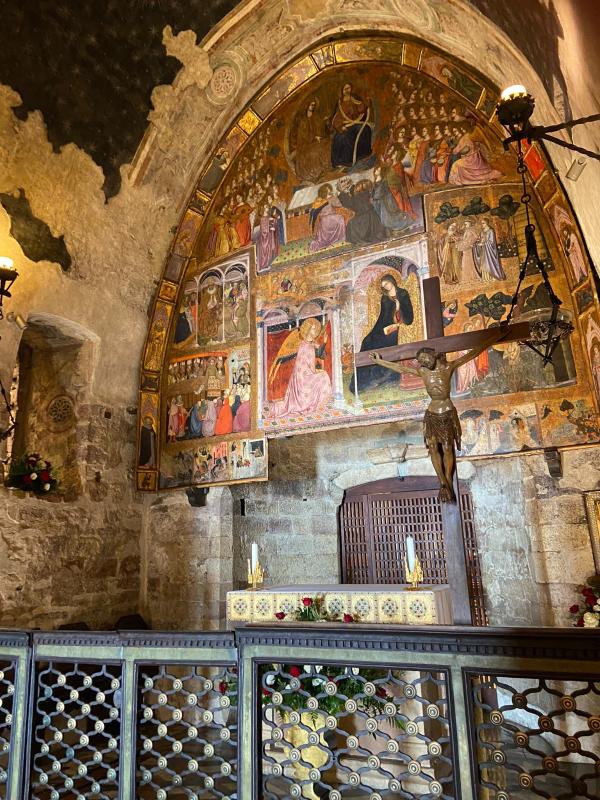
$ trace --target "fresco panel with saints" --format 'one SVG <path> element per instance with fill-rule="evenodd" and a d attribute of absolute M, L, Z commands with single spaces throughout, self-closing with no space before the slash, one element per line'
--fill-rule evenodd
<path fill-rule="evenodd" d="M 304 68 L 301 87 L 277 78 L 277 96 L 288 93 L 249 135 L 234 127 L 199 183 L 204 220 L 183 279 L 171 328 L 171 343 L 163 378 L 162 486 L 264 477 L 264 437 L 345 425 L 421 416 L 428 400 L 420 380 L 372 365 L 356 367 L 354 354 L 426 338 L 422 280 L 439 274 L 442 290 L 442 314 L 445 334 L 486 329 L 506 317 L 525 250 L 523 231 L 525 223 L 513 154 L 504 152 L 498 135 L 475 106 L 483 96 L 481 84 L 440 56 L 425 51 L 420 71 L 385 62 L 328 64 L 313 76 Z M 560 443 L 563 436 L 588 441 L 598 438 L 596 406 L 589 398 L 591 375 L 600 388 L 600 327 L 597 323 L 597 299 L 576 227 L 560 194 L 535 208 L 539 250 L 565 308 L 587 316 L 569 343 L 562 343 L 551 366 L 519 344 L 497 345 L 457 371 L 453 391 L 464 429 L 463 454 L 514 451 Z M 514 318 L 533 319 L 549 301 L 533 269 L 523 284 Z M 256 108 L 269 105 L 268 91 L 256 103 Z M 261 448 L 257 467 L 248 454 Z M 494 108 L 489 99 L 483 104 L 488 116 Z M 537 154 L 536 169 L 543 170 L 543 160 Z"/>

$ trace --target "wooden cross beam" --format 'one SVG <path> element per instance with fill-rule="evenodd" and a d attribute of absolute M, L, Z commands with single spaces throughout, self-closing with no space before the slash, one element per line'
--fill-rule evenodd
<path fill-rule="evenodd" d="M 377 351 L 383 359 L 390 361 L 400 361 L 415 358 L 418 350 L 424 347 L 431 347 L 438 353 L 447 353 L 470 350 L 481 345 L 482 341 L 489 335 L 489 330 L 470 331 L 452 335 L 444 336 L 440 282 L 439 277 L 433 277 L 423 280 L 423 290 L 427 339 L 379 349 Z M 530 333 L 530 326 L 528 322 L 519 322 L 506 327 L 504 335 L 497 341 L 501 343 L 528 340 Z M 357 367 L 373 364 L 369 351 L 355 353 L 355 362 Z"/>

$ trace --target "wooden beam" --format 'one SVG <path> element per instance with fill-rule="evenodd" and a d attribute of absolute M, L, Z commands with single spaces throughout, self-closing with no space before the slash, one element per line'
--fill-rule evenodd
<path fill-rule="evenodd" d="M 440 282 L 439 277 L 435 276 L 430 278 L 424 279 L 422 284 L 425 316 L 425 324 L 426 334 L 428 339 L 437 338 L 444 336 Z"/>
<path fill-rule="evenodd" d="M 484 331 L 474 331 L 424 340 L 417 342 L 393 346 L 377 350 L 383 359 L 390 361 L 399 361 L 415 358 L 418 350 L 424 347 L 431 347 L 438 353 L 449 353 L 473 349 L 481 344 L 482 336 L 494 329 L 488 329 Z M 530 326 L 528 322 L 522 322 L 509 325 L 504 336 L 495 343 L 501 344 L 525 340 L 530 336 Z M 369 351 L 355 353 L 356 366 L 364 366 L 373 364 Z"/>

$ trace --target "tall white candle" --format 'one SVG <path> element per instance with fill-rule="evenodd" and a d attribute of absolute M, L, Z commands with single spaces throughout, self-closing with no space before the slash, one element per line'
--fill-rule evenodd
<path fill-rule="evenodd" d="M 411 536 L 406 536 L 406 553 L 409 572 L 413 572 L 415 567 L 415 547 L 414 538 Z"/>
<path fill-rule="evenodd" d="M 253 573 L 256 568 L 258 561 L 258 546 L 256 542 L 251 543 L 251 567 Z"/>

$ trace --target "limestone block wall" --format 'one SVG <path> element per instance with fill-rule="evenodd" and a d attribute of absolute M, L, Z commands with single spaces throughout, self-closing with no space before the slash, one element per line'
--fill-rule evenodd
<path fill-rule="evenodd" d="M 205 507 L 192 507 L 184 491 L 179 491 L 159 496 L 145 509 L 142 542 L 143 562 L 140 607 L 145 620 L 155 629 L 193 630 L 216 629 L 224 618 L 226 592 L 232 589 L 233 533 L 232 528 L 232 498 L 228 487 L 210 489 Z"/>
<path fill-rule="evenodd" d="M 582 492 L 600 487 L 600 447 L 566 451 L 563 456 L 564 478 L 551 478 L 544 457 L 540 454 L 459 462 L 459 474 L 472 493 L 488 614 L 491 625 L 569 625 L 568 608 L 574 602 L 576 586 L 595 570 Z M 243 586 L 251 541 L 257 541 L 270 584 L 323 582 L 339 582 L 338 526 L 337 511 L 346 487 L 399 474 L 428 475 L 433 473 L 427 458 L 410 458 L 403 464 L 372 465 L 366 451 L 416 438 L 411 434 L 401 433 L 393 424 L 271 441 L 270 446 L 270 483 L 232 487 L 234 550 L 233 579 L 235 586 Z M 413 445 L 414 455 L 422 455 Z"/>
<path fill-rule="evenodd" d="M 138 611 L 140 563 L 141 500 L 135 496 L 128 472 L 134 450 L 134 417 L 125 410 L 98 404 L 90 404 L 80 410 L 77 451 L 85 457 L 79 468 L 73 464 L 82 480 L 77 498 L 66 501 L 58 497 L 32 498 L 17 490 L 0 488 L 0 625 L 4 627 L 36 627 L 50 629 L 66 623 L 84 622 L 91 628 L 105 629 L 115 624 L 118 618 Z"/>

